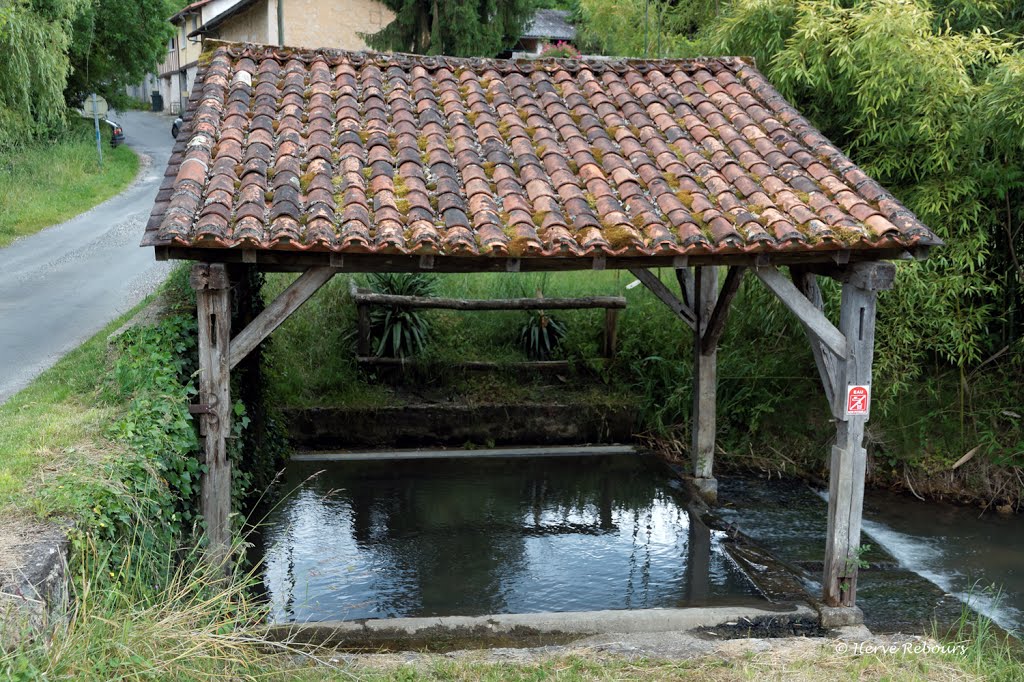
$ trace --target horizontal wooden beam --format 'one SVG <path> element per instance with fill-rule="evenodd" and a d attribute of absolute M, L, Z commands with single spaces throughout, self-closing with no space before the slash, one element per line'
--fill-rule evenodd
<path fill-rule="evenodd" d="M 321 287 L 329 281 L 337 271 L 332 267 L 315 267 L 309 269 L 301 275 L 240 332 L 230 342 L 229 367 L 233 368 Z"/>
<path fill-rule="evenodd" d="M 807 299 L 788 278 L 782 275 L 774 266 L 755 268 L 756 275 L 805 326 L 810 333 L 840 358 L 847 358 L 847 339 L 828 319 L 825 314 Z"/>
<path fill-rule="evenodd" d="M 339 253 L 317 251 L 287 251 L 265 250 L 255 252 L 255 264 L 260 271 L 301 272 L 311 267 L 330 266 L 343 273 L 366 272 L 411 272 L 424 270 L 420 255 Z M 593 257 L 567 257 L 551 256 L 512 258 L 489 255 L 475 256 L 446 256 L 436 255 L 430 271 L 467 273 L 482 272 L 551 272 L 593 269 Z M 763 254 L 735 253 L 690 255 L 686 257 L 688 266 L 718 265 L 723 266 L 743 265 L 749 267 L 769 265 L 781 266 L 792 264 L 834 264 L 829 251 L 810 251 Z M 218 249 L 193 247 L 159 246 L 154 248 L 157 258 L 230 263 L 253 262 L 253 254 L 243 255 L 243 249 Z M 677 269 L 679 256 L 607 256 L 605 266 L 607 270 L 662 267 Z M 887 249 L 855 249 L 850 252 L 850 262 L 874 261 L 899 259 L 909 252 L 905 247 Z"/>
<path fill-rule="evenodd" d="M 464 299 L 394 295 L 371 292 L 356 288 L 351 295 L 356 304 L 373 305 L 391 305 L 425 309 L 445 309 L 467 311 L 524 310 L 589 309 L 626 309 L 627 299 L 619 296 L 604 296 L 569 298 L 542 298 L 538 297 L 509 299 Z"/>
<path fill-rule="evenodd" d="M 647 269 L 641 268 L 630 268 L 629 272 L 635 276 L 638 280 L 660 300 L 678 317 L 692 329 L 697 330 L 696 317 L 692 309 L 673 294 L 657 275 Z"/>
<path fill-rule="evenodd" d="M 723 332 L 732 301 L 738 291 L 746 268 L 739 266 L 729 268 L 722 288 L 717 297 L 716 303 L 701 339 L 701 352 L 706 354 L 717 346 Z"/>
<path fill-rule="evenodd" d="M 499 362 L 491 361 L 464 361 L 451 363 L 446 366 L 452 369 L 468 371 L 491 371 L 504 369 L 517 370 L 546 371 L 565 371 L 572 368 L 573 362 L 566 360 L 546 360 L 538 361 Z M 425 363 L 417 358 L 401 358 L 370 356 L 359 356 L 356 361 L 361 365 L 380 367 L 390 367 L 413 368 L 423 366 L 430 366 L 429 362 Z M 590 362 L 600 365 L 609 363 L 607 358 L 593 358 Z"/>

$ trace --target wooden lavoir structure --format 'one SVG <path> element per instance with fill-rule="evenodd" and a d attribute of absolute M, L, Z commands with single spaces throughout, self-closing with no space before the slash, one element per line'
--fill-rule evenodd
<path fill-rule="evenodd" d="M 207 54 L 143 242 L 161 259 L 192 259 L 199 320 L 200 418 L 205 444 L 202 502 L 211 556 L 220 560 L 229 548 L 230 469 L 225 450 L 231 419 L 229 381 L 232 368 L 337 273 L 393 271 L 492 272 L 629 269 L 692 333 L 694 371 L 692 460 L 694 482 L 709 498 L 715 498 L 716 350 L 743 276 L 758 278 L 803 323 L 837 428 L 831 459 L 823 602 L 834 607 L 854 606 L 866 455 L 862 438 L 868 414 L 877 292 L 893 286 L 894 260 L 923 258 L 940 240 L 801 117 L 747 60 L 733 58 L 659 61 L 483 60 L 220 44 Z M 229 330 L 231 272 L 241 267 L 302 273 L 233 339 Z M 823 313 L 820 276 L 842 282 L 842 301 L 838 324 Z M 650 270 L 672 267 L 680 288 L 677 294 Z"/>

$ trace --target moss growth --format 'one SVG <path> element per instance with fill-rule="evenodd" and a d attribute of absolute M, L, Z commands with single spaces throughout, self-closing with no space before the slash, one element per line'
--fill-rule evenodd
<path fill-rule="evenodd" d="M 641 131 L 639 127 L 635 125 L 629 125 L 629 129 L 634 136 L 638 139 L 641 137 Z"/>
<path fill-rule="evenodd" d="M 501 120 L 498 124 L 499 135 L 505 138 L 507 137 L 510 129 L 510 126 L 507 121 Z"/>
<path fill-rule="evenodd" d="M 420 134 L 417 139 L 417 143 L 418 149 L 422 152 L 426 152 L 428 144 L 428 139 L 426 135 Z"/>
<path fill-rule="evenodd" d="M 520 119 L 525 123 L 527 122 L 529 115 L 526 109 L 522 108 L 518 108 L 517 113 Z"/>
<path fill-rule="evenodd" d="M 567 160 L 567 164 L 569 169 L 574 175 L 578 174 L 579 170 L 579 165 L 571 158 Z"/>
<path fill-rule="evenodd" d="M 528 252 L 528 248 L 532 240 L 525 236 L 513 237 L 507 247 L 510 256 L 516 257 L 520 257 L 524 255 Z"/>
<path fill-rule="evenodd" d="M 603 164 L 604 152 L 599 148 L 593 147 L 591 151 L 594 157 L 597 164 L 599 165 Z"/>
<path fill-rule="evenodd" d="M 269 181 L 272 181 L 276 175 L 276 169 L 272 167 L 268 168 L 268 169 L 266 174 Z"/>
<path fill-rule="evenodd" d="M 679 190 L 680 186 L 679 178 L 674 174 L 670 172 L 666 171 L 662 175 L 664 179 L 669 186 L 673 190 Z"/>
<path fill-rule="evenodd" d="M 530 127 L 526 127 L 525 131 L 527 135 L 531 138 L 533 138 L 536 133 L 537 129 L 533 126 L 528 126 Z"/>
<path fill-rule="evenodd" d="M 408 214 L 410 206 L 409 200 L 402 198 L 396 199 L 396 209 L 404 216 Z"/>
<path fill-rule="evenodd" d="M 548 149 L 546 145 L 541 144 L 535 147 L 535 152 L 538 157 L 542 158 Z"/>
<path fill-rule="evenodd" d="M 805 204 L 809 204 L 811 197 L 807 192 L 800 191 L 796 191 L 795 194 L 799 200 Z"/>
<path fill-rule="evenodd" d="M 273 190 L 267 190 L 269 191 L 265 191 L 264 196 L 265 202 L 270 203 L 272 203 L 274 198 L 274 194 Z"/>
<path fill-rule="evenodd" d="M 358 134 L 361 141 L 365 144 L 368 140 L 370 136 L 370 132 L 366 130 L 360 130 Z"/>
<path fill-rule="evenodd" d="M 300 185 L 300 189 L 302 193 L 306 193 L 311 183 L 315 176 L 314 172 L 305 172 L 299 179 Z"/>
<path fill-rule="evenodd" d="M 545 211 L 538 211 L 533 214 L 532 219 L 534 226 L 538 228 L 542 227 L 544 220 L 549 213 Z"/>
<path fill-rule="evenodd" d="M 569 114 L 575 125 L 579 126 L 583 117 L 575 111 L 570 111 Z"/>
<path fill-rule="evenodd" d="M 404 197 L 410 192 L 404 177 L 400 175 L 396 175 L 393 180 L 395 194 L 399 197 Z"/>
<path fill-rule="evenodd" d="M 635 228 L 639 230 L 643 230 L 645 228 L 647 223 L 642 214 L 637 214 L 631 218 L 631 222 Z"/>
<path fill-rule="evenodd" d="M 613 249 L 623 249 L 636 241 L 634 233 L 628 228 L 622 225 L 616 225 L 603 221 L 602 224 L 602 235 L 609 243 Z"/>
<path fill-rule="evenodd" d="M 585 194 L 585 199 L 590 208 L 596 213 L 598 209 L 597 204 L 596 196 L 592 193 L 589 192 Z"/>
<path fill-rule="evenodd" d="M 361 173 L 364 179 L 370 179 L 372 173 L 372 169 L 369 166 L 362 168 Z"/>
<path fill-rule="evenodd" d="M 495 169 L 497 164 L 494 162 L 483 162 L 482 166 L 485 173 L 488 178 L 492 178 Z"/>
<path fill-rule="evenodd" d="M 675 195 L 688 209 L 692 209 L 694 199 L 692 193 L 684 190 L 680 190 L 675 193 Z"/>
<path fill-rule="evenodd" d="M 471 125 L 475 125 L 477 120 L 479 116 L 479 113 L 475 111 L 469 111 L 466 115 L 467 120 L 469 121 Z"/>
<path fill-rule="evenodd" d="M 615 126 L 605 126 L 604 129 L 605 133 L 612 139 L 616 139 L 616 134 L 619 128 Z"/>
<path fill-rule="evenodd" d="M 455 145 L 453 140 L 449 137 L 446 141 L 446 146 L 448 150 L 450 153 L 454 153 L 455 149 Z"/>

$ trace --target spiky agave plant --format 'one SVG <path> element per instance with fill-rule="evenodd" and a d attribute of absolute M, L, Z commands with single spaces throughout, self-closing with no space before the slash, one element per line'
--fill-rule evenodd
<path fill-rule="evenodd" d="M 529 312 L 529 316 L 520 333 L 520 342 L 524 351 L 531 360 L 547 360 L 552 357 L 566 333 L 566 328 L 563 322 L 549 315 L 543 310 Z"/>
<path fill-rule="evenodd" d="M 402 358 L 415 355 L 423 350 L 429 340 L 430 332 L 429 318 L 423 311 L 400 305 L 374 306 L 370 311 L 371 333 L 376 342 L 374 351 L 377 356 Z M 436 281 L 429 275 L 422 273 L 374 273 L 369 276 L 369 285 L 376 293 L 404 296 L 432 296 L 436 291 Z"/>

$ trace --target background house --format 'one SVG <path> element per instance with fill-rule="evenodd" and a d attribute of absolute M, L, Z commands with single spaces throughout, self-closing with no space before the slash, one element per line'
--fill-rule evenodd
<path fill-rule="evenodd" d="M 177 31 L 168 43 L 166 59 L 159 65 L 155 78 L 148 75 L 143 83 L 128 89 L 130 95 L 148 102 L 154 89 L 160 93 L 165 111 L 178 114 L 185 106 L 196 77 L 198 59 L 203 50 L 202 41 L 207 37 L 222 40 L 307 47 L 326 47 L 353 50 L 368 49 L 360 34 L 377 32 L 393 20 L 394 14 L 378 0 L 199 0 L 188 5 L 169 19 Z"/>
<path fill-rule="evenodd" d="M 571 21 L 571 12 L 564 10 L 542 9 L 535 12 L 523 34 L 511 54 L 512 58 L 529 58 L 536 57 L 542 50 L 545 45 L 560 42 L 573 42 L 576 37 L 576 30 Z"/>

